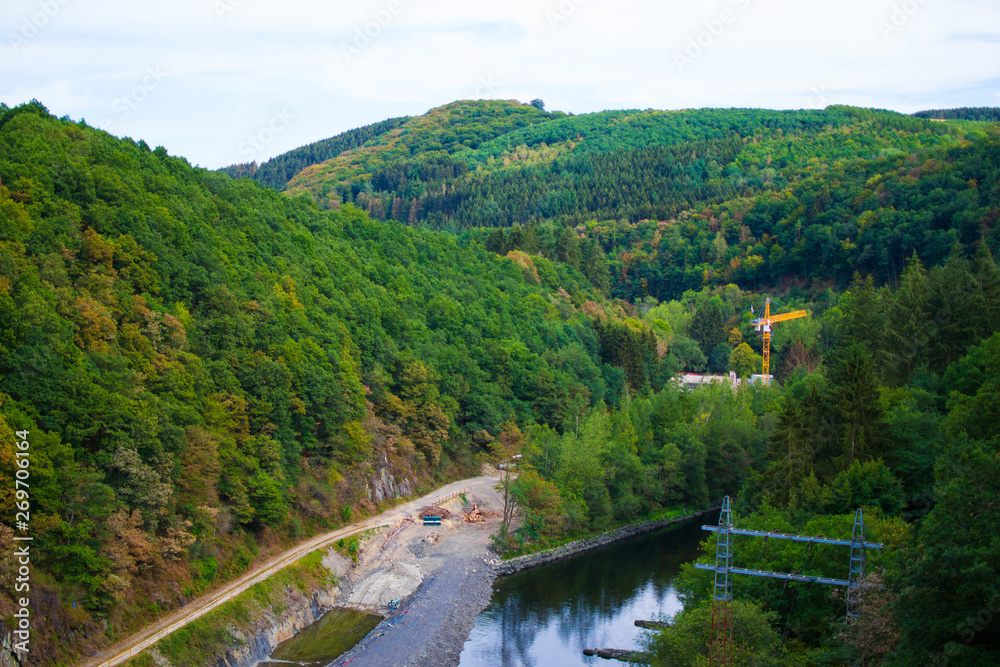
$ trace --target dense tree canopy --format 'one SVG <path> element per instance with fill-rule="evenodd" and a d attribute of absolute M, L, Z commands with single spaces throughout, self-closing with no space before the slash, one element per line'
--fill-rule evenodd
<path fill-rule="evenodd" d="M 1 110 L 0 135 L 0 429 L 31 432 L 36 565 L 69 604 L 127 627 L 143 618 L 133 606 L 171 605 L 211 584 L 213 577 L 238 575 L 253 559 L 246 537 L 278 531 L 287 539 L 337 523 L 352 506 L 374 510 L 365 490 L 374 461 L 387 461 L 412 483 L 464 473 L 507 421 L 560 427 L 580 411 L 646 388 L 659 377 L 654 336 L 639 319 L 620 326 L 624 307 L 609 302 L 571 265 L 528 256 L 501 258 L 477 245 L 464 247 L 445 235 L 372 219 L 354 206 L 321 213 L 309 202 L 196 168 L 164 151 L 51 116 L 41 104 Z M 174 592 L 125 599 L 126 591 L 178 576 L 182 583 Z M 42 605 L 55 624 L 82 622 L 57 601 Z M 43 657 L 61 649 L 55 636 L 41 628 Z M 14 456 L 12 436 L 3 444 L 4 459 Z M 120 551 L 124 534 L 135 542 L 128 554 Z M 5 506 L 12 502 L 10 483 L 2 493 Z"/>
<path fill-rule="evenodd" d="M 181 157 L 50 115 L 39 102 L 0 108 L 0 436 L 0 505 L 11 515 L 15 432 L 31 433 L 32 529 L 37 550 L 39 643 L 33 659 L 65 664 L 245 569 L 266 550 L 377 509 L 370 483 L 385 468 L 412 489 L 478 470 L 478 463 L 514 444 L 524 456 L 508 489 L 512 519 L 496 546 L 515 553 L 736 495 L 742 523 L 785 532 L 845 534 L 858 506 L 867 507 L 872 536 L 888 546 L 870 565 L 882 586 L 856 624 L 843 623 L 843 601 L 805 588 L 785 597 L 781 582 L 756 582 L 744 588 L 738 616 L 746 664 L 882 662 L 914 666 L 941 654 L 953 664 L 997 663 L 1000 647 L 982 612 L 993 604 L 1000 563 L 994 534 L 1000 386 L 1000 271 L 997 267 L 1000 133 L 982 122 L 930 120 L 840 106 L 810 113 L 752 110 L 616 111 L 578 116 L 546 112 L 538 102 L 459 102 L 411 119 L 391 119 L 277 158 L 247 179 L 193 168 Z M 690 611 L 650 647 L 661 659 L 701 664 L 709 581 L 691 568 L 680 582 Z M 776 325 L 770 349 L 774 386 L 720 383 L 687 391 L 676 381 L 679 371 L 755 374 L 763 348 L 751 320 L 767 294 L 778 312 L 805 309 L 810 316 Z M 789 545 L 757 553 L 760 568 L 842 574 L 834 553 Z M 7 609 L 13 560 L 0 555 L 1 604 Z"/>

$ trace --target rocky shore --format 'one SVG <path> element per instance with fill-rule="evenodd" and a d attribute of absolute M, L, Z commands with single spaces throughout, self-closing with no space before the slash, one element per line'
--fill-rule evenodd
<path fill-rule="evenodd" d="M 455 549 L 442 567 L 422 583 L 412 596 L 402 604 L 400 613 L 385 620 L 366 640 L 330 667 L 339 667 L 350 662 L 351 667 L 381 667 L 389 665 L 404 667 L 453 667 L 459 664 L 460 655 L 477 617 L 491 600 L 493 583 L 496 578 L 554 562 L 625 539 L 670 525 L 684 522 L 715 510 L 707 509 L 681 517 L 665 519 L 627 526 L 593 537 L 571 542 L 551 550 L 502 561 L 484 547 L 483 534 L 463 545 L 464 540 L 455 540 Z M 470 555 L 470 546 L 477 551 Z"/>
<path fill-rule="evenodd" d="M 397 610 L 389 615 L 356 647 L 333 662 L 329 667 L 338 667 L 350 663 L 351 667 L 453 667 L 459 664 L 460 655 L 477 617 L 491 600 L 493 583 L 496 578 L 554 562 L 625 539 L 670 525 L 684 522 L 711 511 L 710 509 L 685 516 L 626 526 L 603 534 L 569 543 L 551 550 L 502 561 L 489 548 L 489 537 L 497 528 L 496 516 L 481 524 L 462 524 L 461 519 L 445 521 L 442 527 L 433 529 L 417 525 L 403 528 L 391 542 L 384 545 L 385 535 L 374 536 L 366 542 L 359 565 L 351 566 L 344 562 L 326 563 L 342 577 L 335 605 L 384 613 L 388 600 L 399 598 L 401 602 Z M 497 506 L 490 484 L 480 484 L 471 495 L 484 507 Z"/>
<path fill-rule="evenodd" d="M 424 580 L 415 593 L 401 604 L 399 612 L 387 618 L 356 647 L 332 663 L 329 667 L 340 667 L 349 663 L 353 667 L 452 667 L 457 665 L 465 642 L 479 614 L 490 602 L 495 574 L 491 567 L 491 555 L 484 552 L 476 555 L 452 559 L 446 567 Z"/>

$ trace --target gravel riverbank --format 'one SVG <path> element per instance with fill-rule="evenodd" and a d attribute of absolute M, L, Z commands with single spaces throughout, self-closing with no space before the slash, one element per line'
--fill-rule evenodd
<path fill-rule="evenodd" d="M 333 662 L 331 667 L 349 664 L 353 667 L 444 667 L 457 665 L 462 648 L 478 615 L 491 599 L 497 556 L 489 549 L 490 538 L 498 529 L 500 501 L 493 487 L 496 479 L 480 478 L 465 496 L 487 514 L 483 523 L 463 522 L 461 498 L 454 498 L 441 505 L 454 515 L 442 521 L 441 527 L 422 526 L 419 520 L 371 537 L 362 545 L 358 565 L 342 568 L 340 606 L 386 615 L 390 601 L 399 600 L 399 607 L 356 647 Z"/>
<path fill-rule="evenodd" d="M 386 666 L 413 667 L 443 667 L 457 665 L 464 644 L 478 615 L 488 604 L 492 595 L 492 584 L 495 577 L 489 565 L 489 556 L 484 555 L 453 559 L 446 569 L 427 579 L 409 600 L 403 602 L 400 613 L 388 618 L 357 647 L 334 662 L 330 667 L 339 667 L 349 664 L 353 667 L 382 667 Z"/>
<path fill-rule="evenodd" d="M 485 523 L 465 525 L 459 518 L 448 521 L 439 530 L 416 525 L 406 528 L 395 538 L 398 542 L 376 557 L 370 557 L 373 566 L 348 574 L 345 581 L 346 606 L 370 610 L 384 610 L 390 595 L 406 590 L 398 610 L 386 619 L 356 647 L 333 662 L 330 667 L 451 667 L 458 665 L 461 652 L 478 615 L 490 602 L 494 580 L 498 577 L 556 561 L 669 525 L 684 522 L 713 510 L 706 510 L 682 517 L 623 527 L 600 535 L 566 544 L 555 549 L 501 562 L 489 548 L 489 538 L 497 528 L 498 521 L 494 516 Z M 497 507 L 493 489 L 477 488 L 469 496 L 483 508 Z M 391 592 L 373 596 L 374 590 Z"/>

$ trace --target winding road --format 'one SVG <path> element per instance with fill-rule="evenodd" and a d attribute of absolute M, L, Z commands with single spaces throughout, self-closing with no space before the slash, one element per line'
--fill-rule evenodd
<path fill-rule="evenodd" d="M 374 528 L 392 526 L 422 508 L 455 496 L 464 491 L 478 492 L 484 494 L 490 493 L 498 477 L 484 476 L 450 483 L 425 496 L 415 499 L 375 516 L 328 533 L 323 534 L 291 548 L 248 573 L 203 596 L 152 624 L 133 636 L 79 663 L 77 667 L 109 667 L 125 662 L 173 632 L 243 592 L 251 586 L 265 579 L 308 554 L 340 539 Z"/>

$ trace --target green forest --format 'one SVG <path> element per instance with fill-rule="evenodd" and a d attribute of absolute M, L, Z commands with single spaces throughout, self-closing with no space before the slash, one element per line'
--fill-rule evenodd
<path fill-rule="evenodd" d="M 30 431 L 35 574 L 44 581 L 36 609 L 45 622 L 35 655 L 47 665 L 136 629 L 137 625 L 246 570 L 256 560 L 284 545 L 379 508 L 364 490 L 384 461 L 414 490 L 479 470 L 475 459 L 506 421 L 560 425 L 579 411 L 607 400 L 616 406 L 627 391 L 626 371 L 603 357 L 636 353 L 635 378 L 659 382 L 649 327 L 625 330 L 621 352 L 602 347 L 592 313 L 623 317 L 583 276 L 564 265 L 536 257 L 526 266 L 442 234 L 375 220 L 349 205 L 334 213 L 318 211 L 310 202 L 189 165 L 165 151 L 49 115 L 40 103 L 5 110 L 0 118 L 0 208 L 2 215 L 0 428 L 4 430 L 2 497 L 3 515 L 14 517 L 14 432 Z M 13 577 L 13 555 L 4 553 L 3 576 Z"/>
<path fill-rule="evenodd" d="M 968 248 L 981 238 L 997 252 L 997 135 L 988 109 L 920 113 L 916 115 L 836 106 L 821 111 L 715 110 L 661 111 L 614 111 L 574 116 L 513 102 L 455 102 L 406 121 L 359 146 L 305 168 L 281 188 L 292 194 L 307 194 L 323 209 L 352 203 L 377 219 L 390 219 L 493 242 L 491 249 L 519 249 L 578 265 L 599 289 L 634 303 L 636 298 L 677 299 L 687 290 L 734 284 L 753 292 L 823 281 L 844 290 L 856 271 L 895 284 L 914 251 L 930 266 L 943 262 L 957 242 Z M 585 257 L 574 257 L 568 243 L 592 247 Z M 569 229 L 577 241 L 562 239 Z"/>
<path fill-rule="evenodd" d="M 856 507 L 866 508 L 870 538 L 887 546 L 869 559 L 871 582 L 860 617 L 845 624 L 843 599 L 800 583 L 737 582 L 736 626 L 739 664 L 1000 664 L 997 617 L 1000 378 L 1000 130 L 962 115 L 946 122 L 849 107 L 793 112 L 757 110 L 618 111 L 572 116 L 527 103 L 457 102 L 413 118 L 390 119 L 257 164 L 210 172 L 146 144 L 52 115 L 38 102 L 0 109 L 0 526 L 9 542 L 18 499 L 14 492 L 15 441 L 30 440 L 36 665 L 72 664 L 299 540 L 381 510 L 389 500 L 371 495 L 372 482 L 387 468 L 411 494 L 479 472 L 482 462 L 519 452 L 525 457 L 511 490 L 521 517 L 495 540 L 500 551 L 521 553 L 732 496 L 739 526 L 806 534 L 849 535 Z M 661 664 L 706 664 L 711 603 L 709 574 L 691 568 L 681 577 L 686 609 L 649 647 Z M 843 577 L 846 561 L 830 550 L 736 542 L 740 566 Z M 748 375 L 761 372 L 761 341 L 751 322 L 770 296 L 774 313 L 805 309 L 810 317 L 776 324 L 770 352 L 774 385 L 720 383 L 686 391 L 675 379 L 680 372 Z M 15 561 L 0 555 L 0 613 L 10 620 Z"/>
<path fill-rule="evenodd" d="M 860 617 L 844 623 L 845 598 L 831 594 L 830 587 L 744 577 L 735 583 L 737 665 L 887 664 L 926 665 L 942 655 L 952 665 L 985 665 L 1000 662 L 1000 640 L 987 626 L 996 616 L 1000 551 L 992 525 L 1000 518 L 1000 440 L 995 425 L 1000 417 L 1000 271 L 982 243 L 971 257 L 957 249 L 944 265 L 928 271 L 915 256 L 907 265 L 898 287 L 875 287 L 872 279 L 857 277 L 848 290 L 802 303 L 813 316 L 775 328 L 774 348 L 780 387 L 746 386 L 735 392 L 725 383 L 686 392 L 671 387 L 639 393 L 618 409 L 596 408 L 560 432 L 546 425 L 533 426 L 520 440 L 527 463 L 512 488 L 524 511 L 523 526 L 504 538 L 512 551 L 641 518 L 649 509 L 681 503 L 696 508 L 731 493 L 737 510 L 736 525 L 757 530 L 849 538 L 856 508 L 866 508 L 868 539 L 885 543 L 884 552 L 869 552 L 868 573 L 872 590 L 865 589 Z M 680 583 L 686 607 L 673 626 L 649 642 L 659 665 L 706 665 L 712 610 L 712 575 L 687 566 Z M 705 311 L 716 313 L 715 322 L 732 322 L 725 350 L 741 339 L 750 318 L 724 317 L 754 296 L 733 288 L 657 305 L 645 314 L 655 332 L 674 332 L 674 345 L 699 351 L 698 366 L 706 362 L 692 336 L 701 337 Z M 783 544 L 737 537 L 737 567 L 846 578 L 848 556 L 843 548 Z M 715 539 L 706 540 L 702 562 L 714 563 Z M 502 433 L 501 440 L 517 442 L 516 434 Z"/>

